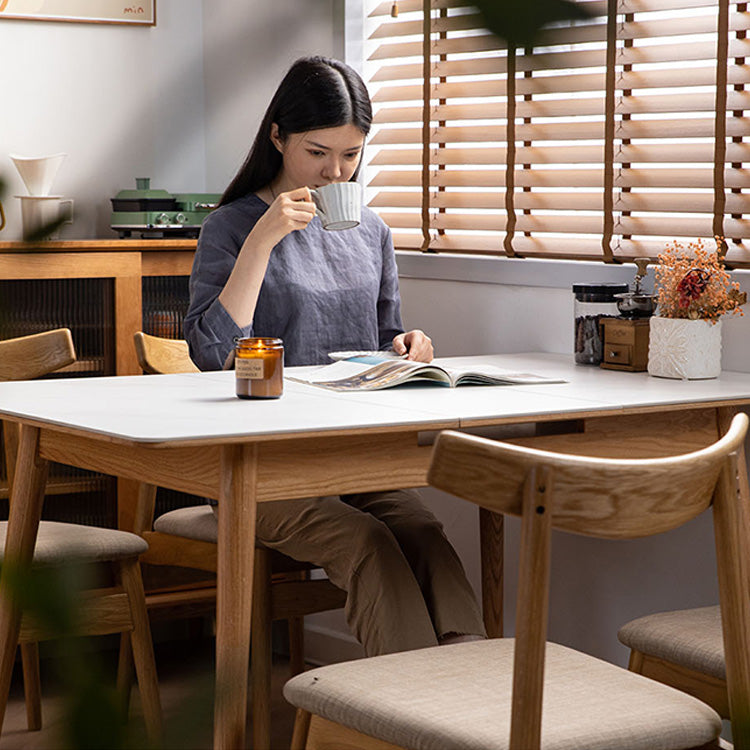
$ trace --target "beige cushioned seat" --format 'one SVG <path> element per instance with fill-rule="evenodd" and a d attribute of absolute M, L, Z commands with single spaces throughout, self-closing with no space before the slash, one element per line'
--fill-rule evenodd
<path fill-rule="evenodd" d="M 430 648 L 326 666 L 297 676 L 287 683 L 283 693 L 293 704 L 322 717 L 400 746 L 422 750 L 500 750 L 508 747 L 514 639 L 498 639 Z M 547 643 L 542 726 L 542 747 L 546 750 L 581 750 L 581 737 L 587 737 L 586 750 L 605 750 L 626 746 L 631 750 L 663 750 L 699 746 L 715 739 L 722 726 L 718 714 L 694 697 L 558 644 Z"/>
<path fill-rule="evenodd" d="M 204 541 L 216 544 L 218 539 L 218 521 L 212 508 L 208 504 L 196 506 L 180 508 L 161 515 L 154 521 L 153 528 L 158 532 L 200 541 Z"/>
<path fill-rule="evenodd" d="M 724 680 L 726 679 L 725 660 L 720 611 L 719 605 L 693 609 L 659 613 L 642 617 L 625 624 L 618 633 L 619 640 L 631 649 Z"/>
<path fill-rule="evenodd" d="M 34 566 L 53 566 L 74 563 L 92 563 L 125 559 L 139 556 L 148 549 L 148 545 L 141 537 L 125 531 L 68 523 L 61 523 L 50 521 L 40 522 L 33 560 Z M 4 556 L 7 531 L 7 522 L 0 522 L 0 560 Z"/>
<path fill-rule="evenodd" d="M 192 540 L 216 544 L 218 540 L 218 520 L 214 511 L 209 504 L 179 508 L 168 512 L 155 519 L 153 525 L 154 531 L 176 537 L 180 537 Z M 270 555 L 272 573 L 295 572 L 316 568 L 313 564 L 294 560 L 277 551 L 266 547 L 261 541 L 256 538 L 255 546 L 266 550 Z M 343 592 L 340 605 L 343 606 Z"/>

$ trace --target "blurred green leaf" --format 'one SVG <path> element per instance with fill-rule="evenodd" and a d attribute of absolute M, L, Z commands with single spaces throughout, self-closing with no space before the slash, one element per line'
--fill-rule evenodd
<path fill-rule="evenodd" d="M 472 0 L 472 4 L 476 6 L 483 18 L 487 29 L 497 36 L 507 41 L 510 47 L 533 47 L 541 29 L 551 23 L 569 20 L 583 20 L 590 17 L 589 13 L 578 3 L 571 0 Z"/>
<path fill-rule="evenodd" d="M 33 243 L 41 241 L 46 239 L 66 222 L 67 218 L 63 216 L 47 225 L 40 227 L 34 231 L 23 236 L 23 241 Z M 0 175 L 0 200 L 4 196 L 6 189 L 6 182 Z M 2 223 L 2 219 L 0 219 L 0 226 Z"/>
<path fill-rule="evenodd" d="M 96 670 L 88 669 L 84 671 L 79 670 L 66 695 L 65 730 L 68 746 L 77 750 L 117 750 L 134 746 L 127 740 L 126 725 L 120 706 L 121 702 L 114 687 L 108 686 L 102 675 Z"/>
<path fill-rule="evenodd" d="M 65 747 L 77 750 L 120 750 L 125 747 L 136 748 L 129 738 L 120 700 L 114 687 L 107 686 L 111 681 L 104 674 L 98 654 L 93 654 L 85 647 L 85 640 L 77 636 L 78 615 L 76 603 L 82 590 L 92 587 L 91 569 L 78 566 L 36 567 L 26 571 L 6 562 L 2 567 L 2 574 L 8 581 L 21 608 L 51 641 L 56 657 L 52 661 L 58 668 L 58 680 L 65 696 L 66 709 L 64 716 Z"/>
<path fill-rule="evenodd" d="M 33 243 L 48 239 L 50 235 L 66 223 L 67 217 L 63 216 L 50 223 L 39 227 L 30 233 L 24 234 L 23 241 Z"/>
<path fill-rule="evenodd" d="M 68 637 L 74 633 L 75 618 L 70 603 L 71 592 L 65 582 L 61 570 L 57 568 L 36 568 L 29 571 L 19 571 L 16 567 L 6 565 L 8 576 L 17 593 L 19 603 L 22 609 L 32 615 L 44 629 L 47 634 L 62 637 Z"/>

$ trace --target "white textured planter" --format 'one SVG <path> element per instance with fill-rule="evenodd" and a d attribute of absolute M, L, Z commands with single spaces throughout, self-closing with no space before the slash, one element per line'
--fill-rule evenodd
<path fill-rule="evenodd" d="M 655 316 L 650 319 L 648 373 L 653 376 L 682 379 L 704 379 L 717 377 L 721 371 L 721 321 L 714 324 L 705 320 L 674 319 Z"/>

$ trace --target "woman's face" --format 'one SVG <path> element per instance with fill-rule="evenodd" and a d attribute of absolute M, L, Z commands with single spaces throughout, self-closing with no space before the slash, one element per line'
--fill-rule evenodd
<path fill-rule="evenodd" d="M 283 164 L 277 189 L 284 191 L 306 186 L 312 189 L 334 182 L 345 182 L 351 178 L 360 162 L 364 141 L 364 133 L 352 124 L 291 134 L 283 141 L 279 138 L 278 127 L 275 123 L 272 127 L 271 140 L 283 156 Z"/>

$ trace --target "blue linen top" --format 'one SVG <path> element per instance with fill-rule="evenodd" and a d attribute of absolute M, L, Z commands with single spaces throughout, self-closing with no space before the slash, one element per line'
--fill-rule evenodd
<path fill-rule="evenodd" d="M 260 291 L 252 324 L 243 328 L 238 326 L 218 299 L 235 263 L 243 242 L 269 206 L 253 193 L 213 211 L 203 222 L 190 278 L 190 304 L 184 323 L 184 332 L 193 360 L 201 370 L 221 369 L 237 338 L 251 336 L 283 338 L 286 366 L 330 363 L 328 351 L 389 348 L 394 336 L 403 331 L 395 256 L 390 230 L 374 212 L 364 206 L 360 226 L 342 231 L 325 231 L 316 215 L 304 230 L 292 231 L 273 248 Z"/>

